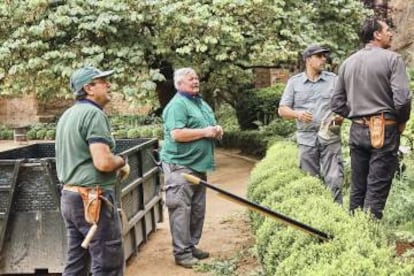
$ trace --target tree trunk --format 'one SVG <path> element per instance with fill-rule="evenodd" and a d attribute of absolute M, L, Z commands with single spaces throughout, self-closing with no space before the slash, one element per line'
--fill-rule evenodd
<path fill-rule="evenodd" d="M 166 79 L 165 81 L 157 82 L 156 91 L 160 106 L 160 107 L 152 112 L 153 113 L 158 116 L 161 116 L 162 112 L 163 111 L 165 107 L 174 96 L 176 92 L 173 79 L 174 70 L 172 66 L 169 62 L 165 61 L 161 61 L 160 69 L 160 73 L 163 74 Z"/>

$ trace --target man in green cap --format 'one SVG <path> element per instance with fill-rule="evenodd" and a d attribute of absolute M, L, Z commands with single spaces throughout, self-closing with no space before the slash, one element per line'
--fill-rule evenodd
<path fill-rule="evenodd" d="M 64 184 L 61 199 L 61 211 L 67 231 L 68 243 L 68 250 L 67 259 L 63 275 L 88 275 L 90 266 L 93 275 L 123 275 L 124 259 L 122 240 L 122 231 L 120 219 L 115 202 L 114 188 L 117 181 L 117 175 L 124 179 L 129 173 L 129 168 L 126 158 L 113 153 L 115 148 L 115 141 L 111 134 L 109 120 L 102 109 L 110 100 L 110 92 L 111 84 L 106 78 L 112 75 L 113 71 L 101 71 L 92 67 L 84 67 L 75 71 L 70 78 L 70 88 L 76 99 L 76 103 L 64 112 L 57 125 L 56 140 L 56 167 L 58 179 Z M 83 243 L 88 233 L 93 233 L 92 229 L 96 231 L 92 237 L 89 244 Z M 91 265 L 89 265 L 89 254 L 91 258 Z M 100 200 L 103 196 L 107 200 Z"/>

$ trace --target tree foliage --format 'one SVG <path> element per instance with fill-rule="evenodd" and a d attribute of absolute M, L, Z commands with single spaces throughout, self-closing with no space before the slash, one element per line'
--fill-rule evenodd
<path fill-rule="evenodd" d="M 365 12 L 358 0 L 330 0 L 308 1 L 284 0 L 137 0 L 30 0 L 12 0 L 0 2 L 0 63 L 1 95 L 35 92 L 40 99 L 58 96 L 68 96 L 68 79 L 73 69 L 86 64 L 104 69 L 115 68 L 117 73 L 114 77 L 114 91 L 122 92 L 127 98 L 140 101 L 149 99 L 158 84 L 171 77 L 160 73 L 165 65 L 175 68 L 183 66 L 192 66 L 199 72 L 203 83 L 202 87 L 208 98 L 215 91 L 220 93 L 223 99 L 234 105 L 243 90 L 252 83 L 252 68 L 264 66 L 277 66 L 297 61 L 297 53 L 309 43 L 320 43 L 331 47 L 337 62 L 358 45 L 356 31 Z"/>

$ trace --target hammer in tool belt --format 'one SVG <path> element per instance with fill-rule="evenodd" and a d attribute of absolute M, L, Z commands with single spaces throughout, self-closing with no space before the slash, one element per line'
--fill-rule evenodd
<path fill-rule="evenodd" d="M 80 247 L 87 249 L 91 241 L 97 230 L 101 207 L 103 190 L 98 186 L 95 188 L 79 188 L 79 192 L 82 198 L 84 206 L 84 215 L 85 219 L 91 226 Z"/>
<path fill-rule="evenodd" d="M 237 196 L 219 188 L 193 175 L 185 173 L 182 174 L 184 178 L 191 183 L 196 185 L 200 184 L 218 192 L 220 196 L 226 199 L 238 204 L 246 207 L 253 211 L 255 211 L 279 221 L 286 225 L 291 226 L 306 233 L 314 236 L 322 241 L 327 241 L 332 239 L 332 236 L 310 226 L 295 220 L 289 217 L 282 214 L 276 212 L 268 208 L 255 203 L 243 198 Z"/>

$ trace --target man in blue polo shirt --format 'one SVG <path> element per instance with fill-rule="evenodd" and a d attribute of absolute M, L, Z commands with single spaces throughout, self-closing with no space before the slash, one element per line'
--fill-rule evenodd
<path fill-rule="evenodd" d="M 184 179 L 181 173 L 189 173 L 207 181 L 206 172 L 215 169 L 214 158 L 215 139 L 221 139 L 224 130 L 217 125 L 212 108 L 199 96 L 199 80 L 195 71 L 191 68 L 182 68 L 175 71 L 174 76 L 174 83 L 178 92 L 166 107 L 163 113 L 164 142 L 162 147 L 161 158 L 164 173 L 166 193 L 166 203 L 169 213 L 170 229 L 172 237 L 173 249 L 176 264 L 190 269 L 201 259 L 207 258 L 210 254 L 196 247 L 201 237 L 204 222 L 206 199 L 206 191 L 204 185 L 192 185 Z"/>
<path fill-rule="evenodd" d="M 330 109 L 330 101 L 337 75 L 323 70 L 330 51 L 326 48 L 316 45 L 311 45 L 305 49 L 302 55 L 306 67 L 305 71 L 290 78 L 281 99 L 278 111 L 280 116 L 286 119 L 294 119 L 297 123 L 297 142 L 299 146 L 300 158 L 300 168 L 312 175 L 321 176 L 326 186 L 330 189 L 335 202 L 342 204 L 342 188 L 344 173 L 339 126 L 343 120 L 341 116 L 333 114 Z"/>

